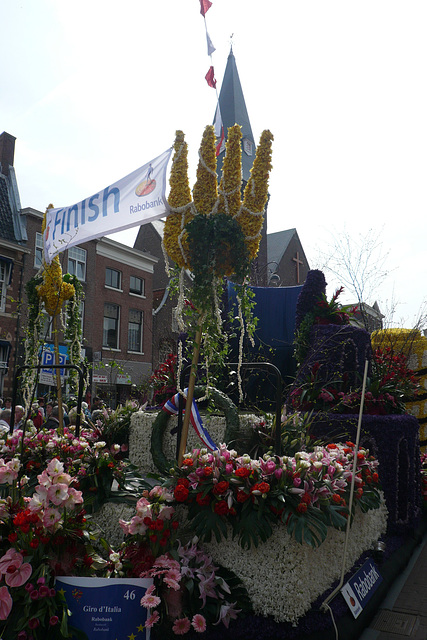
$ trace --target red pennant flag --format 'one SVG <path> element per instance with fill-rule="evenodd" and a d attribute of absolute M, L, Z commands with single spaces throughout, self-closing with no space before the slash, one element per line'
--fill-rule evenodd
<path fill-rule="evenodd" d="M 200 0 L 200 4 L 201 8 L 200 12 L 203 17 L 205 17 L 206 12 L 209 10 L 212 5 L 212 1 L 211 3 L 210 0 Z"/>
<path fill-rule="evenodd" d="M 215 67 L 211 66 L 208 71 L 205 77 L 206 80 L 209 86 L 213 88 L 216 88 L 216 84 L 217 82 L 214 76 L 214 68 Z"/>

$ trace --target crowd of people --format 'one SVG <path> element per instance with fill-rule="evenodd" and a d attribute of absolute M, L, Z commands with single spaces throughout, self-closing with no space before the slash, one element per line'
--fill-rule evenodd
<path fill-rule="evenodd" d="M 30 412 L 26 415 L 25 408 L 19 404 L 15 405 L 14 412 L 14 420 L 13 431 L 17 430 L 22 428 L 26 422 L 30 421 L 37 430 L 44 429 L 55 429 L 59 427 L 60 413 L 59 405 L 55 401 L 47 399 L 44 397 L 39 397 L 37 401 L 33 403 Z M 105 409 L 105 405 L 100 397 L 96 396 L 92 400 L 90 407 L 87 402 L 82 402 L 81 409 L 81 422 L 91 422 L 101 417 Z M 0 399 L 0 435 L 5 433 L 11 431 L 12 405 L 12 398 L 8 397 L 3 400 Z M 68 406 L 66 403 L 62 403 L 62 413 L 64 426 L 68 426 L 71 424 L 76 424 L 77 414 L 77 403 L 73 398 Z"/>

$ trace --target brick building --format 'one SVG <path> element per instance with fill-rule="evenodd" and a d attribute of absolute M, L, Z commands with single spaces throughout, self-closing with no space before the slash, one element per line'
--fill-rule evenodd
<path fill-rule="evenodd" d="M 15 138 L 4 131 L 0 136 L 0 397 L 12 396 L 13 376 L 17 355 L 17 337 L 20 330 L 21 318 L 19 303 L 21 298 L 24 280 L 23 275 L 29 251 L 26 245 L 27 236 L 20 212 L 20 206 L 19 195 L 13 166 L 15 145 Z"/>
<path fill-rule="evenodd" d="M 113 406 L 130 396 L 133 385 L 140 385 L 152 373 L 152 278 L 157 259 L 153 256 L 104 237 L 64 251 L 59 255 L 63 273 L 72 273 L 81 281 L 85 296 L 82 306 L 83 345 L 87 359 L 91 365 L 91 387 L 88 393 L 101 395 Z M 0 393 L 3 397 L 11 395 L 16 365 L 24 364 L 24 346 L 27 311 L 25 284 L 39 272 L 43 257 L 43 241 L 41 231 L 43 213 L 32 208 L 21 208 L 13 165 L 16 138 L 4 132 L 0 137 Z M 42 372 L 37 391 L 46 395 L 53 393 L 50 375 Z M 50 348 L 54 344 L 47 314 L 42 340 Z M 60 350 L 66 355 L 66 346 L 59 335 Z"/>
<path fill-rule="evenodd" d="M 66 250 L 59 255 L 63 273 L 75 274 L 82 284 L 85 295 L 81 311 L 82 316 L 83 346 L 87 358 L 92 367 L 91 395 L 100 395 L 113 406 L 129 397 L 132 384 L 139 386 L 152 373 L 152 284 L 153 270 L 157 259 L 142 252 L 107 238 L 103 237 Z M 41 229 L 43 214 L 31 207 L 21 211 L 25 218 L 30 256 L 24 272 L 24 280 L 27 281 L 37 273 L 41 265 L 43 247 Z M 51 390 L 41 383 L 38 392 L 48 395 Z M 46 342 L 49 346 L 53 335 L 48 330 Z"/>

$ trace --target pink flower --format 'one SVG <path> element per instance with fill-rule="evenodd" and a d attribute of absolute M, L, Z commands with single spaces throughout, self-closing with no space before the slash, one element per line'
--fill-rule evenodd
<path fill-rule="evenodd" d="M 193 618 L 191 623 L 196 632 L 201 633 L 205 631 L 206 629 L 206 619 L 200 614 L 195 614 Z"/>
<path fill-rule="evenodd" d="M 10 547 L 6 553 L 0 558 L 0 573 L 5 575 L 10 565 L 19 566 L 22 564 L 23 560 L 22 555 L 16 551 L 13 547 Z"/>
<path fill-rule="evenodd" d="M 36 617 L 32 617 L 34 618 L 30 618 L 28 622 L 28 625 L 30 629 L 34 629 L 40 626 L 40 622 L 38 618 Z"/>
<path fill-rule="evenodd" d="M 161 600 L 158 596 L 156 596 L 151 593 L 150 594 L 146 593 L 141 599 L 140 603 L 142 607 L 149 608 L 154 608 L 156 607 L 160 604 Z"/>
<path fill-rule="evenodd" d="M 153 612 L 147 620 L 145 624 L 145 627 L 148 628 L 152 628 L 154 624 L 156 624 L 158 621 L 160 617 L 159 613 L 157 610 Z"/>
<path fill-rule="evenodd" d="M 32 573 L 32 566 L 28 563 L 22 563 L 22 556 L 20 556 L 21 560 L 21 564 L 18 566 L 11 565 L 8 570 L 5 576 L 5 581 L 8 586 L 13 587 L 20 587 L 28 580 Z M 14 568 L 14 571 L 11 569 Z"/>
<path fill-rule="evenodd" d="M 146 531 L 148 527 L 144 524 L 143 520 L 144 519 L 137 515 L 133 517 L 132 518 L 128 526 L 128 530 L 131 535 L 139 534 L 143 535 Z"/>
<path fill-rule="evenodd" d="M 175 634 L 176 635 L 183 635 L 189 631 L 191 626 L 190 621 L 186 616 L 185 618 L 177 619 L 174 624 L 172 630 Z"/>
<path fill-rule="evenodd" d="M 119 524 L 121 528 L 124 532 L 125 534 L 129 534 L 129 523 L 123 520 L 124 519 L 119 519 Z"/>
<path fill-rule="evenodd" d="M 61 513 L 57 509 L 51 508 L 46 508 L 42 519 L 43 525 L 46 529 L 55 528 L 55 526 L 61 519 Z"/>
<path fill-rule="evenodd" d="M 237 619 L 237 614 L 241 611 L 234 609 L 234 604 L 227 603 L 221 606 L 220 611 L 219 618 L 215 625 L 219 624 L 222 621 L 224 625 L 228 628 L 231 619 Z"/>
<path fill-rule="evenodd" d="M 173 514 L 175 510 L 172 506 L 161 506 L 160 509 L 158 516 L 162 518 L 164 520 L 169 520 Z"/>
<path fill-rule="evenodd" d="M 69 488 L 68 489 L 68 496 L 64 504 L 63 505 L 67 509 L 73 509 L 75 505 L 84 503 L 83 502 L 83 496 L 82 492 L 71 487 Z"/>
<path fill-rule="evenodd" d="M 47 495 L 48 499 L 56 505 L 61 505 L 67 500 L 68 496 L 68 486 L 64 483 L 59 483 L 52 485 L 48 488 Z"/>
<path fill-rule="evenodd" d="M 0 589 L 0 620 L 6 620 L 9 615 L 12 608 L 13 602 L 7 587 L 3 585 Z"/>

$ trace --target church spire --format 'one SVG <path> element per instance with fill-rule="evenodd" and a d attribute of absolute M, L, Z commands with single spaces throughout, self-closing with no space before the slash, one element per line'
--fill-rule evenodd
<path fill-rule="evenodd" d="M 233 50 L 231 45 L 220 93 L 219 98 L 219 106 L 226 140 L 228 128 L 238 123 L 242 129 L 242 170 L 243 180 L 247 182 L 250 176 L 250 172 L 255 156 L 256 147 L 245 102 L 237 68 Z M 225 145 L 222 145 L 217 164 L 219 179 L 221 175 L 222 162 L 225 154 Z"/>

